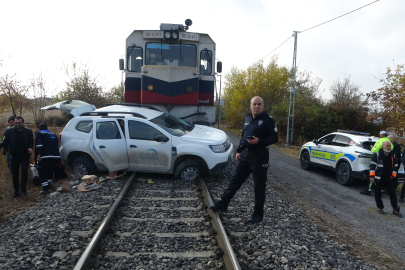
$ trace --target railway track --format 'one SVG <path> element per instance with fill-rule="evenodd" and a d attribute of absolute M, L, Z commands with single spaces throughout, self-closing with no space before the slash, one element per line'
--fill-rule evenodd
<path fill-rule="evenodd" d="M 225 269 L 241 269 L 238 263 L 230 242 L 218 214 L 207 210 L 207 206 L 213 203 L 204 181 L 189 182 L 181 180 L 165 179 L 154 179 L 154 184 L 135 180 L 135 174 L 132 174 L 124 188 L 74 268 L 75 270 L 84 269 Z"/>

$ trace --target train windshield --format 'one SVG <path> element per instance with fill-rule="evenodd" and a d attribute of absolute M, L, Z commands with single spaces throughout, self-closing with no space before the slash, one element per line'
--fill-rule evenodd
<path fill-rule="evenodd" d="M 152 43 L 146 43 L 146 57 L 145 61 L 146 65 L 164 65 L 177 66 L 196 67 L 196 59 L 197 49 L 195 45 L 187 44 L 174 44 Z"/>
<path fill-rule="evenodd" d="M 182 136 L 186 134 L 194 128 L 191 126 L 186 122 L 170 114 L 166 113 L 165 113 L 151 120 L 151 121 L 159 126 L 164 129 L 171 134 L 175 136 Z"/>

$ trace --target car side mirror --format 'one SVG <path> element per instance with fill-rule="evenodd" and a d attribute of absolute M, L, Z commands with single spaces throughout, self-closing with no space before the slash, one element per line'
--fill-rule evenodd
<path fill-rule="evenodd" d="M 169 138 L 162 134 L 159 134 L 161 135 L 157 135 L 155 138 L 155 141 L 158 142 L 166 142 L 170 139 Z"/>
<path fill-rule="evenodd" d="M 317 145 L 318 145 L 318 140 L 316 139 L 314 139 L 313 142 L 314 143 Z"/>

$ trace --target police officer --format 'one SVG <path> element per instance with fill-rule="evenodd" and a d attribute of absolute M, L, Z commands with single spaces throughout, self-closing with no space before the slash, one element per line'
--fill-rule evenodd
<path fill-rule="evenodd" d="M 254 224 L 263 221 L 265 195 L 269 154 L 268 146 L 278 142 L 278 132 L 273 118 L 269 115 L 263 112 L 264 105 L 261 97 L 256 96 L 252 98 L 250 105 L 251 113 L 246 117 L 243 130 L 242 137 L 236 152 L 237 167 L 230 181 L 219 202 L 214 205 L 209 207 L 214 212 L 220 211 L 227 212 L 228 205 L 233 197 L 241 186 L 251 173 L 254 175 L 254 183 L 255 201 L 254 212 L 252 216 L 246 223 Z"/>
<path fill-rule="evenodd" d="M 59 145 L 58 146 L 59 141 L 56 135 L 49 130 L 46 124 L 43 123 L 39 125 L 39 130 L 36 134 L 35 143 L 36 144 L 35 151 L 36 157 L 38 161 L 38 165 L 37 165 L 39 177 L 41 182 L 41 185 L 43 189 L 40 193 L 41 195 L 45 195 L 49 194 L 49 188 L 52 183 L 53 179 L 54 169 L 55 163 L 60 160 Z"/>

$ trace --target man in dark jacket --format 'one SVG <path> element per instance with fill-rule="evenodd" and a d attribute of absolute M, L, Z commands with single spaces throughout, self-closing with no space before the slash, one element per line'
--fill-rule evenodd
<path fill-rule="evenodd" d="M 404 203 L 405 199 L 404 201 L 405 193 L 405 182 L 404 182 L 402 187 L 401 192 L 399 199 L 400 204 L 401 203 Z M 404 165 L 405 168 L 405 148 L 404 151 L 402 154 L 401 160 L 403 165 Z"/>
<path fill-rule="evenodd" d="M 11 169 L 13 181 L 14 189 L 14 193 L 13 198 L 17 198 L 20 194 L 23 196 L 27 196 L 26 187 L 28 175 L 28 171 L 30 155 L 31 154 L 34 143 L 32 130 L 28 128 L 24 127 L 24 120 L 21 116 L 15 117 L 14 127 L 7 129 L 4 135 L 4 140 L 0 144 L 0 148 L 4 147 L 8 147 L 8 152 L 11 157 Z M 21 166 L 21 190 L 19 183 L 19 170 Z"/>
<path fill-rule="evenodd" d="M 397 199 L 394 188 L 392 179 L 396 177 L 398 169 L 398 164 L 396 163 L 395 154 L 391 149 L 391 143 L 388 141 L 384 141 L 381 149 L 377 152 L 373 154 L 372 159 L 370 165 L 370 181 L 376 185 L 375 192 L 375 199 L 379 214 L 384 214 L 383 210 L 384 206 L 381 197 L 381 191 L 383 187 L 386 187 L 390 198 L 391 205 L 393 208 L 393 215 L 400 217 L 403 215 L 399 213 L 400 208 L 397 204 Z"/>
<path fill-rule="evenodd" d="M 393 146 L 393 150 L 395 155 L 395 163 L 398 164 L 398 167 L 397 169 L 398 171 L 401 165 L 401 147 L 396 141 L 396 136 L 394 135 L 389 135 L 388 137 Z M 395 191 L 399 184 L 396 176 L 395 178 L 393 178 L 394 189 Z"/>
<path fill-rule="evenodd" d="M 11 156 L 9 155 L 7 147 L 4 147 L 3 150 L 3 155 L 7 155 L 6 156 L 7 167 L 10 173 L 11 173 Z M 10 116 L 8 119 L 8 125 L 10 125 L 6 128 L 8 129 L 15 126 L 14 125 L 15 118 L 14 116 Z M 3 134 L 2 142 L 4 140 L 5 136 L 5 134 Z"/>
<path fill-rule="evenodd" d="M 49 194 L 49 188 L 53 181 L 54 169 L 55 164 L 59 161 L 60 157 L 59 148 L 59 141 L 56 135 L 49 130 L 46 124 L 43 123 L 39 125 L 39 130 L 36 134 L 35 145 L 35 154 L 38 162 L 37 167 L 39 176 L 43 190 L 39 193 L 42 195 L 46 195 Z"/>
<path fill-rule="evenodd" d="M 269 115 L 263 112 L 264 106 L 262 97 L 254 97 L 251 101 L 250 108 L 252 113 L 247 116 L 244 123 L 244 127 L 239 146 L 236 151 L 236 160 L 238 161 L 236 169 L 230 181 L 219 202 L 209 208 L 215 212 L 220 211 L 226 212 L 228 205 L 238 190 L 252 172 L 254 181 L 255 205 L 253 215 L 246 223 L 254 224 L 263 221 L 267 173 L 269 158 L 269 153 L 268 146 L 278 142 L 278 132 L 273 118 Z"/>

